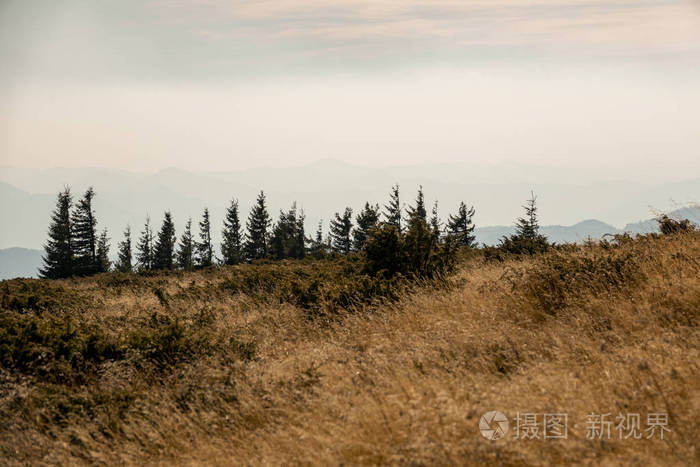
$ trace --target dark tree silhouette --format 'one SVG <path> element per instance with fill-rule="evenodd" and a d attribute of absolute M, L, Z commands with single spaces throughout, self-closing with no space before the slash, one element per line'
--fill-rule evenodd
<path fill-rule="evenodd" d="M 174 223 L 170 212 L 166 211 L 164 215 L 164 220 L 156 240 L 153 252 L 153 265 L 154 269 L 173 269 L 174 263 L 174 259 L 176 236 Z"/>
<path fill-rule="evenodd" d="M 330 232 L 332 244 L 332 249 L 337 252 L 344 253 L 350 253 L 352 246 L 351 236 L 352 224 L 352 208 L 347 207 L 342 216 L 338 213 L 335 213 L 335 219 L 331 219 Z"/>
<path fill-rule="evenodd" d="M 539 233 L 539 225 L 537 215 L 536 199 L 535 195 L 531 191 L 531 197 L 526 201 L 526 205 L 522 207 L 525 211 L 525 216 L 518 219 L 516 223 L 516 235 L 524 239 L 535 239 Z"/>
<path fill-rule="evenodd" d="M 402 216 L 402 207 L 400 201 L 399 186 L 398 184 L 392 187 L 389 204 L 384 206 L 385 210 L 384 217 L 385 215 L 385 223 L 396 227 L 397 232 L 400 234 L 402 230 L 401 220 Z"/>
<path fill-rule="evenodd" d="M 447 227 L 448 234 L 452 236 L 458 245 L 470 247 L 476 247 L 474 232 L 475 227 L 473 223 L 474 207 L 467 208 L 465 202 L 461 202 L 456 216 L 449 215 Z"/>
<path fill-rule="evenodd" d="M 120 272 L 131 272 L 133 268 L 132 263 L 131 229 L 128 225 L 124 232 L 124 238 L 118 245 L 118 258 L 114 268 Z"/>
<path fill-rule="evenodd" d="M 248 261 L 264 258 L 268 255 L 268 246 L 270 221 L 270 217 L 267 210 L 265 196 L 262 190 L 257 198 L 257 200 L 251 211 L 247 220 L 246 230 L 247 230 L 244 248 L 245 254 Z"/>
<path fill-rule="evenodd" d="M 196 258 L 198 267 L 207 267 L 213 265 L 214 260 L 213 248 L 211 238 L 211 228 L 209 212 L 207 208 L 205 208 L 203 214 L 202 219 L 199 224 L 200 229 L 199 240 L 196 244 Z"/>
<path fill-rule="evenodd" d="M 434 234 L 439 240 L 441 236 L 442 226 L 438 213 L 438 201 L 436 200 L 433 206 L 429 223 L 431 229 Z"/>
<path fill-rule="evenodd" d="M 224 228 L 222 232 L 222 238 L 221 251 L 223 264 L 232 265 L 238 264 L 243 261 L 242 240 L 241 227 L 239 213 L 238 201 L 235 198 L 228 207 L 224 221 Z"/>
<path fill-rule="evenodd" d="M 353 249 L 360 251 L 370 235 L 372 229 L 376 227 L 379 221 L 379 213 L 380 209 L 378 204 L 373 206 L 366 202 L 364 208 L 356 217 L 356 227 L 353 231 Z"/>
<path fill-rule="evenodd" d="M 110 242 L 109 244 L 110 239 L 108 235 L 106 227 L 98 236 L 96 250 L 97 268 L 97 272 L 103 273 L 109 271 L 111 267 L 111 262 L 109 258 Z"/>
<path fill-rule="evenodd" d="M 408 213 L 409 220 L 417 217 L 421 219 L 425 222 L 427 222 L 427 213 L 424 200 L 424 196 L 422 186 L 420 186 L 417 195 L 416 201 L 414 206 L 409 207 L 407 211 Z"/>
<path fill-rule="evenodd" d="M 73 272 L 78 275 L 89 275 L 97 273 L 100 269 L 100 262 L 97 256 L 97 242 L 98 240 L 96 230 L 97 221 L 95 213 L 92 206 L 92 201 L 96 193 L 91 186 L 85 193 L 83 197 L 79 200 L 71 217 L 72 240 L 74 259 L 74 265 Z"/>
<path fill-rule="evenodd" d="M 190 217 L 187 222 L 179 243 L 177 253 L 177 266 L 186 270 L 190 270 L 194 268 L 194 242 L 191 230 L 192 221 Z"/>
<path fill-rule="evenodd" d="M 73 250 L 72 243 L 70 211 L 72 204 L 72 198 L 69 187 L 66 187 L 63 191 L 58 194 L 56 207 L 52 215 L 48 233 L 48 240 L 44 247 L 45 251 L 43 258 L 43 267 L 39 270 L 41 277 L 54 279 L 68 277 L 73 274 Z"/>
<path fill-rule="evenodd" d="M 137 245 L 137 260 L 140 270 L 152 270 L 154 265 L 154 261 L 153 242 L 154 238 L 153 231 L 150 225 L 150 217 L 147 216 L 145 224 Z"/>

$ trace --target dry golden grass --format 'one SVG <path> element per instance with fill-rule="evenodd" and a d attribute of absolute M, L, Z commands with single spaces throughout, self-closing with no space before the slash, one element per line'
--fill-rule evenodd
<path fill-rule="evenodd" d="M 486 264 L 480 257 L 466 261 L 444 287 L 421 287 L 403 296 L 398 302 L 375 305 L 337 316 L 316 318 L 290 303 L 267 304 L 242 293 L 221 293 L 220 283 L 238 272 L 236 268 L 141 278 L 135 284 L 105 286 L 105 276 L 58 283 L 80 297 L 60 312 L 74 317 L 79 327 L 94 325 L 116 340 L 156 316 L 177 317 L 196 338 L 203 332 L 215 340 L 167 363 L 131 353 L 96 363 L 84 381 L 71 381 L 0 369 L 0 457 L 3 463 L 84 464 L 301 464 L 524 465 L 573 464 L 700 465 L 700 365 L 700 236 L 694 233 L 623 241 L 619 246 L 589 245 L 522 260 Z M 501 410 L 511 419 L 517 412 L 569 414 L 569 435 L 567 440 L 514 440 L 487 441 L 478 432 L 479 417 L 488 410 Z M 586 439 L 586 416 L 590 413 L 640 413 L 643 423 L 648 412 L 668 412 L 670 430 L 665 439 L 619 440 L 615 430 L 610 440 Z"/>

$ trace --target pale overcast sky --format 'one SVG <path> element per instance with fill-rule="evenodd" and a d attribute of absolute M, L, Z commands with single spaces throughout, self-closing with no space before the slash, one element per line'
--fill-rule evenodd
<path fill-rule="evenodd" d="M 693 0 L 258 0 L 66 1 L 0 0 L 0 165 L 21 167 L 96 166 L 148 171 L 171 167 L 199 170 L 232 170 L 243 167 L 300 165 L 327 157 L 367 166 L 459 162 L 484 163 L 510 161 L 575 167 L 597 165 L 625 174 L 630 167 L 662 176 L 681 171 L 685 177 L 700 177 L 700 2 Z"/>

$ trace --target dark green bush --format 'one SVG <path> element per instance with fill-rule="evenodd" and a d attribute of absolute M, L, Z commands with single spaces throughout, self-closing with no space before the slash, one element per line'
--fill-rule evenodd
<path fill-rule="evenodd" d="M 383 224 L 372 230 L 363 250 L 365 258 L 365 272 L 372 276 L 389 278 L 399 275 L 415 278 L 432 278 L 448 272 L 455 266 L 457 246 L 452 237 L 448 236 L 442 240 L 428 227 L 425 221 L 417 216 L 410 221 L 406 234 L 401 234 L 394 225 Z"/>
<path fill-rule="evenodd" d="M 665 235 L 669 235 L 679 233 L 683 233 L 692 232 L 696 230 L 696 226 L 688 219 L 683 219 L 679 221 L 670 218 L 666 215 L 661 215 L 657 220 L 661 233 Z"/>

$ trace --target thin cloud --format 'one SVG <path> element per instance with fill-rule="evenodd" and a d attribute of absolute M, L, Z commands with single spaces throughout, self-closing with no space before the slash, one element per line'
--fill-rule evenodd
<path fill-rule="evenodd" d="M 473 45 L 496 46 L 512 45 L 537 47 L 550 50 L 578 46 L 581 52 L 590 54 L 609 53 L 611 49 L 628 52 L 636 48 L 639 53 L 687 50 L 700 50 L 700 14 L 695 4 L 688 0 L 643 1 L 619 0 L 615 1 L 555 0 L 516 1 L 512 0 L 372 0 L 278 0 L 218 2 L 195 0 L 182 0 L 175 2 L 155 2 L 150 5 L 151 10 L 174 21 L 198 23 L 198 34 L 207 31 L 213 37 L 254 37 L 264 42 L 285 41 L 316 41 L 320 49 L 328 47 L 328 42 L 348 41 L 389 40 L 412 42 L 419 40 L 435 40 L 435 47 Z"/>

